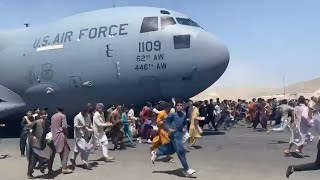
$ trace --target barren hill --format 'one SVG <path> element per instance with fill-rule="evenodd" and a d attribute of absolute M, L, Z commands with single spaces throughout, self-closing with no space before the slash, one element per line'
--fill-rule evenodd
<path fill-rule="evenodd" d="M 286 91 L 289 93 L 306 92 L 313 92 L 319 89 L 320 89 L 320 78 L 316 78 L 308 81 L 304 81 L 300 82 L 287 86 Z"/>
<path fill-rule="evenodd" d="M 194 97 L 192 99 L 198 100 L 202 100 L 207 99 L 220 97 L 218 98 L 223 99 L 231 99 L 235 100 L 239 98 L 244 98 L 249 99 L 253 97 L 257 97 L 274 95 L 283 94 L 284 91 L 283 88 L 261 88 L 241 87 L 211 87 Z M 286 89 L 286 94 L 303 93 L 310 93 L 314 92 L 319 89 L 320 89 L 320 78 L 316 78 L 308 81 L 304 81 L 292 84 L 287 86 Z"/>

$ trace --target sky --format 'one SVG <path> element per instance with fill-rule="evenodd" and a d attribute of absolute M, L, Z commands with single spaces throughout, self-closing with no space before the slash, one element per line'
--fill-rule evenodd
<path fill-rule="evenodd" d="M 320 77 L 320 22 L 319 24 L 320 13 L 319 9 L 320 5 L 320 0 L 112 0 L 27 0 L 0 0 L 0 30 L 8 30 L 23 27 L 26 22 L 30 23 L 30 26 L 39 26 L 59 19 L 68 16 L 87 11 L 112 7 L 114 3 L 117 6 L 147 6 L 160 7 L 174 10 L 185 14 L 202 26 L 205 30 L 215 34 L 220 40 L 226 44 L 230 52 L 230 64 L 224 75 L 213 85 L 217 87 L 237 87 L 241 86 L 250 87 L 278 87 L 283 86 L 285 76 L 285 83 L 288 84 Z"/>

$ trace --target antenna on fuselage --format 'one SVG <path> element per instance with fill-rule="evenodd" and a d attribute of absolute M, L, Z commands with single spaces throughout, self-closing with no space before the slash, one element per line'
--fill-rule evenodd
<path fill-rule="evenodd" d="M 115 0 L 112 0 L 112 6 L 113 8 L 117 6 L 116 5 Z"/>
<path fill-rule="evenodd" d="M 27 23 L 23 24 L 27 27 L 29 27 L 29 23 Z"/>

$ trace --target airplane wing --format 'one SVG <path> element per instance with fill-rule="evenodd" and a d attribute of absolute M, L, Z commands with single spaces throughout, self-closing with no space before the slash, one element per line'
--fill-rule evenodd
<path fill-rule="evenodd" d="M 12 113 L 13 113 L 26 105 L 25 103 L 19 95 L 9 89 L 4 86 L 0 85 L 0 118 L 2 118 Z"/>

